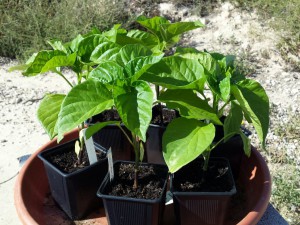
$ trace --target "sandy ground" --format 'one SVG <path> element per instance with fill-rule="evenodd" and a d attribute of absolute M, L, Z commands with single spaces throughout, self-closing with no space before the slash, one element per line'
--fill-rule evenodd
<path fill-rule="evenodd" d="M 0 108 L 1 112 L 0 133 L 1 158 L 0 163 L 0 224 L 8 224 L 15 225 L 20 224 L 14 208 L 13 195 L 14 184 L 17 178 L 17 174 L 20 168 L 17 157 L 32 153 L 42 145 L 49 140 L 47 135 L 39 123 L 36 117 L 36 111 L 40 101 L 46 92 L 50 92 L 65 93 L 70 89 L 61 77 L 53 74 L 48 74 L 35 77 L 24 77 L 18 72 L 9 73 L 8 68 L 17 63 L 0 58 Z M 295 72 L 289 72 L 287 67 L 281 58 L 275 44 L 277 39 L 276 34 L 265 24 L 258 22 L 257 16 L 253 13 L 249 13 L 241 12 L 229 4 L 224 4 L 219 10 L 208 17 L 200 19 L 206 24 L 206 28 L 191 32 L 188 36 L 185 37 L 185 42 L 193 45 L 201 50 L 206 49 L 210 51 L 214 50 L 226 53 L 233 53 L 238 54 L 242 52 L 246 53 L 249 58 L 255 66 L 257 72 L 251 75 L 253 79 L 260 81 L 265 88 L 270 98 L 271 103 L 286 109 L 290 108 L 295 111 L 299 112 L 300 90 L 300 74 Z M 171 5 L 165 4 L 161 4 L 161 12 L 167 14 L 176 11 Z M 178 12 L 183 13 L 185 9 Z"/>

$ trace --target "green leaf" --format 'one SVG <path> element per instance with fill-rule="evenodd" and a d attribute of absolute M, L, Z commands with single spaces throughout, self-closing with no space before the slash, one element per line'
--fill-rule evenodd
<path fill-rule="evenodd" d="M 103 83 L 113 83 L 117 80 L 119 79 L 120 80 L 125 79 L 125 77 L 123 71 L 123 67 L 122 67 L 117 63 L 113 61 L 108 61 L 101 64 L 90 72 L 89 74 L 89 78 L 92 78 L 97 80 Z"/>
<path fill-rule="evenodd" d="M 73 129 L 91 117 L 102 112 L 103 111 L 108 109 L 113 106 L 113 100 L 111 92 L 107 89 L 106 85 L 91 79 L 84 82 L 72 88 L 72 89 L 65 98 L 62 104 L 61 110 L 59 114 L 58 125 L 58 141 L 60 141 L 65 133 Z"/>
<path fill-rule="evenodd" d="M 54 57 L 57 56 L 62 56 L 60 57 L 65 58 L 67 57 L 65 53 L 60 51 L 54 50 L 48 51 L 44 50 L 37 53 L 34 58 L 31 58 L 31 61 L 28 67 L 23 73 L 23 75 L 28 76 L 34 76 L 38 74 L 46 71 L 46 69 L 43 69 L 48 62 L 49 61 Z M 62 66 L 66 66 L 64 65 L 61 65 L 61 63 L 63 64 L 63 60 L 62 62 L 59 60 L 57 63 L 57 67 Z M 52 65 L 53 67 L 53 63 L 51 63 Z M 28 64 L 28 63 L 29 62 L 25 63 Z M 48 66 L 47 66 L 48 68 L 50 67 Z"/>
<path fill-rule="evenodd" d="M 163 58 L 164 54 L 160 54 L 162 55 L 150 55 L 152 56 L 139 57 L 132 60 L 128 63 L 126 65 L 124 69 L 125 72 L 127 77 L 130 78 L 132 82 L 135 81 L 144 73 L 154 64 L 158 62 Z"/>
<path fill-rule="evenodd" d="M 269 126 L 269 100 L 267 95 L 265 91 L 261 85 L 257 82 L 250 79 L 246 79 L 232 86 L 232 93 L 239 103 L 246 117 L 250 118 L 261 142 L 263 147 L 265 147 L 265 141 L 267 134 Z"/>
<path fill-rule="evenodd" d="M 148 56 L 152 55 L 152 51 L 150 50 L 146 47 L 142 45 L 138 44 L 132 44 L 122 47 L 121 49 L 116 57 L 116 61 L 122 66 L 124 66 L 129 62 L 132 60 L 133 60 L 138 57 L 147 56 Z"/>
<path fill-rule="evenodd" d="M 149 47 L 147 48 L 152 48 L 157 45 L 159 41 L 158 38 L 150 33 L 144 31 L 138 30 L 132 30 L 128 32 L 127 36 L 128 36 L 137 40 L 143 45 Z"/>
<path fill-rule="evenodd" d="M 234 102 L 232 100 L 231 104 L 231 108 L 229 113 L 224 122 L 224 136 L 226 136 L 232 133 L 236 133 L 236 134 L 240 133 L 241 129 L 241 125 L 243 118 L 243 113 L 241 107 Z M 229 138 L 231 137 L 229 137 L 225 139 L 225 143 Z"/>
<path fill-rule="evenodd" d="M 48 40 L 48 44 L 54 49 L 52 50 L 58 50 L 63 52 L 67 54 L 68 54 L 68 52 L 66 48 L 61 41 L 57 40 L 50 40 L 49 42 Z"/>
<path fill-rule="evenodd" d="M 37 116 L 42 125 L 49 136 L 51 140 L 52 139 L 57 135 L 57 125 L 58 115 L 60 111 L 62 103 L 65 97 L 65 95 L 61 94 L 47 94 L 43 99 L 41 102 L 37 111 Z"/>
<path fill-rule="evenodd" d="M 86 137 L 86 139 L 89 139 L 91 137 L 100 130 L 108 125 L 116 124 L 120 124 L 122 122 L 118 121 L 106 121 L 108 122 L 103 122 L 97 123 L 87 128 L 85 133 Z"/>
<path fill-rule="evenodd" d="M 191 30 L 205 26 L 199 21 L 195 21 L 197 22 L 186 22 L 168 23 L 162 24 L 160 25 L 161 29 L 161 33 L 163 37 L 164 41 L 165 41 L 168 43 L 177 36 Z"/>
<path fill-rule="evenodd" d="M 144 16 L 141 16 L 137 18 L 137 22 L 144 27 L 150 31 L 158 37 L 160 41 L 163 41 L 163 38 L 161 34 L 161 29 L 160 25 L 163 24 L 169 24 L 170 22 L 166 19 L 163 17 L 158 17 L 158 16 L 148 19 L 148 18 Z"/>
<path fill-rule="evenodd" d="M 112 42 L 103 42 L 97 46 L 91 54 L 90 60 L 94 62 L 95 63 L 100 63 L 105 61 L 114 60 L 115 60 L 117 54 L 120 50 L 120 46 L 119 45 Z"/>
<path fill-rule="evenodd" d="M 171 89 L 194 89 L 199 91 L 203 91 L 206 78 L 204 72 L 203 66 L 196 60 L 183 58 L 178 56 L 172 56 L 170 57 L 166 57 L 152 67 L 143 74 L 140 79 Z"/>
<path fill-rule="evenodd" d="M 165 103 L 166 103 L 168 108 L 178 109 L 180 113 L 181 116 L 184 117 L 192 119 L 205 120 L 210 120 L 214 122 L 215 124 L 222 125 L 222 123 L 217 116 L 214 111 L 207 102 L 207 101 L 201 99 L 191 90 L 168 90 L 164 92 L 159 96 L 159 100 Z"/>
<path fill-rule="evenodd" d="M 40 74 L 41 73 L 44 73 L 54 69 L 57 67 L 68 66 L 73 66 L 76 60 L 77 55 L 75 54 L 77 53 L 72 53 L 74 54 L 63 56 L 56 56 L 52 57 L 49 61 L 47 61 L 41 70 Z"/>
<path fill-rule="evenodd" d="M 132 83 L 132 86 L 115 87 L 114 92 L 114 97 L 115 105 L 120 116 L 122 121 L 127 128 L 145 142 L 146 140 L 146 133 L 150 123 L 152 117 L 152 113 L 153 93 L 150 87 L 147 82 L 141 81 L 136 81 Z"/>
<path fill-rule="evenodd" d="M 248 137 L 241 131 L 239 133 L 242 139 L 243 143 L 243 149 L 245 154 L 249 157 L 250 157 L 251 153 L 251 143 Z"/>
<path fill-rule="evenodd" d="M 230 81 L 231 76 L 230 75 L 228 76 L 222 80 L 220 81 L 219 86 L 220 91 L 222 100 L 225 102 L 227 102 L 230 96 L 231 80 Z"/>
<path fill-rule="evenodd" d="M 95 34 L 82 39 L 78 44 L 78 55 L 81 56 L 81 60 L 86 63 L 88 63 L 92 60 L 90 60 L 91 55 L 97 46 L 107 40 L 101 35 L 99 34 Z"/>
<path fill-rule="evenodd" d="M 84 38 L 83 36 L 79 34 L 76 38 L 74 38 L 71 42 L 66 44 L 71 50 L 72 52 L 76 52 L 78 51 L 78 47 L 80 43 Z"/>
<path fill-rule="evenodd" d="M 215 128 L 213 124 L 205 124 L 195 119 L 177 118 L 170 123 L 164 133 L 162 142 L 163 150 L 163 155 L 170 172 L 173 173 L 192 161 L 202 154 L 209 147 L 213 140 L 215 135 Z"/>

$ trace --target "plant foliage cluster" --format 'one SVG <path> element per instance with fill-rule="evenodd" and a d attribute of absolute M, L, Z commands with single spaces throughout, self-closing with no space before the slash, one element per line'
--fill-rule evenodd
<path fill-rule="evenodd" d="M 140 162 L 143 158 L 146 135 L 152 116 L 152 106 L 157 103 L 164 104 L 169 108 L 178 110 L 181 117 L 173 120 L 168 126 L 163 136 L 163 151 L 164 157 L 171 173 L 175 172 L 201 155 L 205 158 L 204 170 L 206 171 L 211 151 L 220 143 L 227 140 L 234 135 L 240 135 L 243 141 L 245 154 L 250 155 L 250 141 L 241 130 L 240 126 L 244 118 L 254 125 L 261 142 L 264 146 L 269 124 L 269 101 L 265 91 L 258 82 L 247 78 L 234 68 L 234 56 L 227 56 L 217 53 L 201 52 L 193 48 L 176 48 L 173 55 L 165 55 L 174 45 L 180 41 L 180 35 L 186 32 L 204 26 L 199 22 L 178 22 L 172 23 L 162 17 L 154 17 L 150 19 L 140 15 L 136 20 L 144 30 L 134 29 L 127 31 L 118 24 L 114 25 L 110 30 L 102 32 L 96 28 L 84 35 L 79 35 L 71 41 L 66 43 L 56 40 L 49 43 L 53 50 L 43 50 L 35 54 L 23 65 L 16 67 L 22 70 L 25 76 L 33 76 L 50 71 L 57 73 L 69 83 L 71 89 L 67 95 L 59 94 L 47 94 L 38 108 L 38 117 L 51 138 L 58 137 L 58 141 L 62 140 L 64 134 L 78 126 L 91 117 L 112 108 L 117 110 L 124 125 L 131 133 L 131 137 L 124 133 L 134 148 L 136 165 L 135 169 L 137 178 Z M 116 124 L 123 131 L 119 121 L 108 121 L 103 123 L 98 123 L 86 130 L 87 139 L 108 124 Z M 74 71 L 77 77 L 77 84 L 73 86 L 64 76 L 61 71 L 61 67 L 69 67 Z M 220 140 L 214 141 L 216 124 L 224 127 L 224 137 Z M 220 120 L 226 107 L 230 108 L 229 113 L 224 122 Z M 156 97 L 151 89 L 151 85 L 155 85 Z M 139 184 L 135 178 L 135 188 Z"/>

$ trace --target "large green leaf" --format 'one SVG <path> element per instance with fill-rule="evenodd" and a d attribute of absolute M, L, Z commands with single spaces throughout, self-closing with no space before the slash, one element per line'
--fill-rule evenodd
<path fill-rule="evenodd" d="M 228 101 L 230 96 L 231 82 L 231 76 L 229 73 L 229 75 L 224 78 L 224 79 L 220 81 L 219 86 L 221 98 L 224 102 L 227 102 Z"/>
<path fill-rule="evenodd" d="M 157 37 L 154 35 L 150 33 L 144 31 L 138 30 L 132 30 L 128 32 L 127 36 L 128 36 L 137 40 L 143 45 L 147 46 L 147 47 L 151 48 L 158 44 L 159 41 Z"/>
<path fill-rule="evenodd" d="M 154 64 L 158 62 L 162 59 L 164 55 L 162 54 L 158 55 L 155 55 L 140 57 L 134 59 L 127 63 L 124 69 L 124 73 L 125 72 L 127 77 L 130 78 L 132 82 L 135 81 L 144 73 Z"/>
<path fill-rule="evenodd" d="M 239 103 L 246 117 L 250 118 L 253 124 L 258 135 L 259 139 L 265 148 L 265 141 L 267 134 L 269 126 L 269 100 L 267 95 L 265 91 L 261 85 L 257 82 L 250 79 L 246 79 L 232 86 L 232 93 Z"/>
<path fill-rule="evenodd" d="M 163 148 L 163 155 L 170 172 L 173 173 L 180 169 L 180 168 L 194 160 L 206 150 L 207 150 L 214 138 L 215 134 L 215 128 L 213 124 L 205 124 L 195 119 L 177 118 L 170 123 L 167 128 L 163 136 L 162 144 Z"/>
<path fill-rule="evenodd" d="M 117 63 L 113 61 L 108 61 L 101 64 L 90 72 L 89 74 L 89 78 L 92 78 L 97 80 L 103 83 L 114 83 L 116 80 L 121 79 L 121 80 L 126 78 L 125 77 L 123 71 L 123 67 L 121 66 Z"/>
<path fill-rule="evenodd" d="M 201 120 L 210 120 L 214 122 L 215 124 L 222 125 L 222 123 L 211 107 L 207 102 L 207 101 L 201 99 L 191 90 L 168 90 L 164 92 L 159 96 L 159 100 L 167 104 L 168 108 L 178 109 L 182 117 L 191 118 Z"/>
<path fill-rule="evenodd" d="M 52 139 L 57 135 L 57 125 L 58 115 L 60 111 L 62 103 L 65 97 L 65 95 L 61 94 L 47 94 L 43 99 L 41 102 L 37 111 L 37 116 L 42 125 L 49 136 L 51 140 Z"/>
<path fill-rule="evenodd" d="M 199 28 L 204 26 L 201 22 L 197 21 L 195 22 L 181 22 L 162 24 L 160 25 L 161 29 L 161 33 L 163 37 L 164 41 L 169 42 L 175 37 L 186 32 L 194 29 Z"/>
<path fill-rule="evenodd" d="M 115 59 L 117 54 L 120 50 L 120 46 L 118 44 L 111 42 L 103 42 L 97 46 L 91 54 L 90 60 L 94 62 L 95 63 L 100 63 L 106 61 L 113 60 Z"/>
<path fill-rule="evenodd" d="M 72 53 L 74 54 L 63 56 L 56 56 L 52 57 L 49 61 L 46 62 L 41 71 L 41 73 L 44 73 L 51 70 L 55 69 L 56 67 L 69 66 L 73 66 L 76 60 L 77 55 L 75 54 L 77 53 Z"/>
<path fill-rule="evenodd" d="M 98 45 L 106 41 L 106 38 L 99 34 L 96 34 L 86 37 L 79 42 L 78 45 L 78 55 L 81 56 L 81 60 L 84 62 L 89 63 L 91 55 Z"/>
<path fill-rule="evenodd" d="M 63 52 L 67 54 L 69 53 L 65 46 L 63 44 L 60 40 L 51 40 L 47 42 L 49 43 L 48 44 L 54 49 L 52 50 L 58 50 Z"/>
<path fill-rule="evenodd" d="M 28 67 L 23 73 L 23 75 L 28 76 L 34 76 L 38 74 L 46 71 L 56 67 L 64 66 L 68 66 L 72 64 L 74 55 L 68 56 L 63 52 L 62 51 L 54 50 L 44 50 L 39 52 L 33 57 L 35 58 L 31 57 L 31 62 L 27 63 Z M 49 65 L 45 65 L 48 63 L 49 61 Z M 55 58 L 52 60 L 50 59 Z"/>
<path fill-rule="evenodd" d="M 121 48 L 121 49 L 117 55 L 116 58 L 116 60 L 121 66 L 125 66 L 126 64 L 132 60 L 133 60 L 138 57 L 147 56 L 148 56 L 152 55 L 152 51 L 146 47 L 140 44 L 130 44 Z"/>
<path fill-rule="evenodd" d="M 136 135 L 143 141 L 146 142 L 146 132 L 149 126 L 152 117 L 152 113 L 153 93 L 150 86 L 146 82 L 142 81 L 136 81 L 130 86 L 115 87 L 114 92 L 114 97 L 115 105 L 117 109 L 122 121 L 127 128 Z"/>
<path fill-rule="evenodd" d="M 99 82 L 91 79 L 84 82 L 74 87 L 68 94 L 63 101 L 61 110 L 59 114 L 58 125 L 58 140 L 60 141 L 65 133 L 71 130 L 82 123 L 86 120 L 95 115 L 100 113 L 105 110 L 111 108 L 113 105 L 113 100 L 111 92 L 107 89 L 106 85 Z"/>
<path fill-rule="evenodd" d="M 170 22 L 166 19 L 163 17 L 158 17 L 158 16 L 151 18 L 150 19 L 144 16 L 141 16 L 137 18 L 137 22 L 150 31 L 157 36 L 160 40 L 161 41 L 163 41 L 163 38 L 161 34 L 161 24 L 169 24 Z"/>
<path fill-rule="evenodd" d="M 237 134 L 240 133 L 241 129 L 241 125 L 243 118 L 243 113 L 241 107 L 238 105 L 233 101 L 231 103 L 231 108 L 229 113 L 224 122 L 224 135 L 225 137 L 233 133 Z M 226 138 L 225 139 L 226 142 L 230 137 Z"/>
<path fill-rule="evenodd" d="M 203 66 L 196 60 L 183 58 L 178 56 L 172 56 L 170 57 L 166 57 L 152 67 L 143 74 L 140 79 L 153 83 L 157 84 L 170 89 L 194 89 L 199 91 L 203 91 L 206 78 L 204 72 Z"/>

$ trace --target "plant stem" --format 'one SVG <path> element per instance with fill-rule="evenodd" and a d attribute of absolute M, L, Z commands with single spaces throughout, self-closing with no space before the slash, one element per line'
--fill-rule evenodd
<path fill-rule="evenodd" d="M 210 156 L 210 151 L 212 150 L 207 150 L 209 151 L 206 151 L 203 153 L 204 159 L 203 171 L 206 173 L 208 169 L 208 165 Z"/>
<path fill-rule="evenodd" d="M 139 171 L 140 157 L 140 150 L 139 139 L 133 132 L 132 135 L 132 141 L 134 144 L 135 158 L 134 175 L 134 181 L 133 188 L 136 189 L 138 188 L 138 175 Z"/>
<path fill-rule="evenodd" d="M 56 70 L 55 72 L 59 75 L 68 83 L 71 88 L 73 87 L 73 86 L 65 76 L 60 72 Z"/>
<path fill-rule="evenodd" d="M 228 102 L 226 102 L 220 109 L 218 112 L 218 116 L 221 117 L 223 115 L 223 111 L 225 107 L 230 103 Z"/>
<path fill-rule="evenodd" d="M 162 127 L 163 123 L 163 112 L 162 105 L 159 101 L 158 105 L 159 107 L 160 120 L 160 124 Z M 160 87 L 159 85 L 155 85 L 156 97 L 157 101 L 158 100 L 160 91 Z"/>
<path fill-rule="evenodd" d="M 212 150 L 215 148 L 222 142 L 227 138 L 235 134 L 236 134 L 236 132 L 232 132 L 223 137 L 214 145 L 209 149 Z"/>
<path fill-rule="evenodd" d="M 203 173 L 201 181 L 201 183 L 204 183 L 206 180 L 208 168 L 209 161 L 210 157 L 210 153 L 211 149 L 209 149 L 204 152 L 203 153 L 204 162 L 203 166 L 202 170 L 203 168 Z"/>
<path fill-rule="evenodd" d="M 130 138 L 126 132 L 121 126 L 122 125 L 118 124 L 117 125 L 121 130 L 126 137 L 130 144 L 134 147 L 134 145 Z"/>
<path fill-rule="evenodd" d="M 217 96 L 215 94 L 213 97 L 213 108 L 218 115 L 218 106 L 219 100 Z"/>

